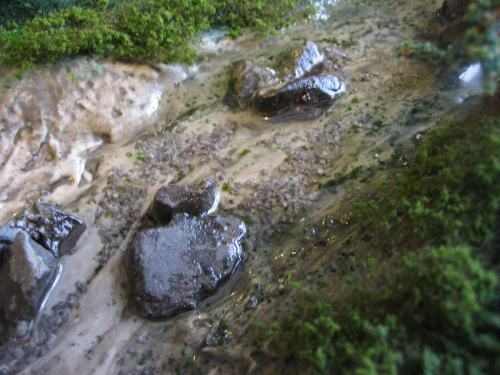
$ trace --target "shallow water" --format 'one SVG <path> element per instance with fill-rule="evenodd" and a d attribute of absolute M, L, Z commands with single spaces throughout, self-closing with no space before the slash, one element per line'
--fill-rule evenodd
<path fill-rule="evenodd" d="M 236 40 L 227 39 L 223 31 L 204 34 L 199 40 L 201 58 L 196 66 L 138 66 L 82 59 L 33 72 L 0 94 L 0 222 L 38 198 L 60 204 L 83 218 L 89 227 L 75 254 L 63 258 L 64 272 L 48 299 L 31 343 L 22 348 L 4 348 L 0 354 L 0 372 L 31 374 L 137 374 L 178 373 L 186 361 L 199 362 L 204 374 L 238 374 L 256 367 L 246 345 L 244 328 L 255 312 L 244 308 L 259 285 L 272 301 L 256 308 L 262 314 L 280 300 L 274 293 L 279 283 L 273 269 L 279 264 L 281 243 L 267 243 L 272 233 L 312 217 L 320 218 L 325 207 L 335 203 L 343 195 L 342 186 L 335 192 L 326 192 L 319 187 L 337 174 L 346 174 L 358 166 L 375 167 L 391 158 L 397 145 L 420 136 L 437 118 L 457 105 L 457 90 L 475 79 L 469 71 L 461 72 L 457 85 L 441 93 L 442 85 L 432 69 L 420 63 L 396 57 L 396 46 L 415 35 L 418 30 L 406 21 L 411 18 L 416 25 L 429 19 L 440 1 L 414 6 L 411 1 L 391 1 L 370 6 L 356 1 L 318 1 L 318 19 L 266 38 L 248 34 Z M 198 310 L 162 322 L 147 322 L 134 315 L 129 308 L 123 253 L 156 189 L 166 183 L 190 184 L 212 176 L 223 188 L 220 201 L 222 210 L 237 214 L 246 220 L 250 234 L 246 264 L 239 277 Z M 338 65 L 337 74 L 346 80 L 346 92 L 323 117 L 313 120 L 274 123 L 251 111 L 236 112 L 223 105 L 230 63 L 243 58 L 268 64 L 281 52 L 303 44 L 304 40 L 314 40 Z M 241 327 L 224 339 L 232 345 L 206 345 L 222 320 Z"/>

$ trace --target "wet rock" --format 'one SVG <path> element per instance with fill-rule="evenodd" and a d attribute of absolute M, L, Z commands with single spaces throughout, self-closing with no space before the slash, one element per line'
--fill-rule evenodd
<path fill-rule="evenodd" d="M 132 289 L 137 307 L 142 315 L 150 319 L 166 318 L 179 312 L 195 308 L 202 299 L 214 293 L 220 284 L 232 274 L 240 263 L 243 255 L 240 243 L 246 231 L 244 223 L 233 217 L 193 217 L 187 214 L 176 214 L 168 226 L 143 230 L 137 233 L 130 247 L 130 263 L 132 279 Z"/>
<path fill-rule="evenodd" d="M 277 64 L 280 75 L 280 80 L 273 69 L 260 67 L 247 61 L 240 61 L 233 66 L 231 84 L 227 98 L 231 100 L 234 106 L 241 108 L 252 107 L 263 114 L 276 120 L 283 119 L 310 119 L 320 116 L 326 108 L 332 105 L 337 96 L 345 91 L 345 84 L 336 76 L 328 73 L 336 65 L 326 59 L 314 42 L 308 41 L 303 48 L 294 49 L 279 56 Z"/>
<path fill-rule="evenodd" d="M 243 109 L 250 106 L 257 91 L 264 88 L 279 83 L 276 73 L 273 69 L 256 65 L 246 60 L 241 60 L 233 64 L 231 72 L 230 87 L 225 99 L 226 103 L 232 107 Z"/>
<path fill-rule="evenodd" d="M 18 231 L 12 244 L 3 247 L 0 271 L 0 304 L 0 315 L 3 325 L 14 326 L 17 322 L 21 323 L 34 320 L 47 293 L 56 278 L 58 265 L 56 258 L 47 250 L 31 238 L 29 234 L 23 231 Z"/>
<path fill-rule="evenodd" d="M 263 93 L 259 93 L 256 102 L 256 109 L 270 117 L 283 115 L 287 113 L 300 113 L 315 109 L 325 109 L 329 107 L 339 95 L 345 91 L 345 85 L 338 77 L 331 75 L 323 75 L 299 79 L 290 83 L 279 89 L 275 90 L 270 90 Z"/>
<path fill-rule="evenodd" d="M 298 48 L 294 49 L 290 52 L 288 52 L 280 58 L 281 62 L 281 66 L 280 70 L 282 71 L 286 81 L 297 79 L 303 77 L 317 68 L 324 60 L 324 56 L 320 51 L 317 45 L 313 41 L 308 41 L 303 48 Z"/>
<path fill-rule="evenodd" d="M 216 211 L 219 203 L 220 192 L 214 181 L 208 181 L 203 187 L 196 189 L 186 186 L 170 185 L 159 189 L 154 198 L 151 206 L 149 212 L 150 217 L 157 223 L 162 224 L 168 224 L 176 213 L 186 213 L 193 216 L 204 216 Z"/>
<path fill-rule="evenodd" d="M 67 214 L 48 204 L 38 204 L 37 209 L 35 213 L 28 212 L 23 216 L 15 220 L 10 224 L 10 228 L 0 229 L 0 238 L 3 229 L 6 236 L 15 232 L 16 228 L 27 232 L 34 240 L 47 249 L 51 251 L 53 255 L 57 257 L 69 254 L 74 247 L 81 236 L 86 231 L 86 226 L 83 221 L 71 215 Z"/>

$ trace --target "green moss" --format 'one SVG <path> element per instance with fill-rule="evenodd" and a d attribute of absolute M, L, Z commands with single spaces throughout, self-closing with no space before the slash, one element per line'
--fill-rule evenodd
<path fill-rule="evenodd" d="M 106 2 L 69 2 L 79 4 L 67 7 L 55 6 L 54 11 L 44 12 L 36 12 L 33 18 L 19 24 L 12 23 L 0 30 L 0 63 L 13 66 L 57 61 L 62 58 L 80 55 L 91 55 L 128 60 L 153 62 L 182 61 L 193 60 L 194 53 L 189 47 L 189 43 L 195 34 L 214 26 L 224 26 L 236 32 L 243 28 L 266 29 L 283 26 L 292 20 L 289 16 L 297 0 L 252 1 L 220 0 L 213 1 L 203 0 L 133 0 L 114 2 L 112 7 Z"/>
<path fill-rule="evenodd" d="M 370 199 L 362 200 L 354 208 L 354 219 L 363 224 L 365 230 L 375 233 L 385 247 L 394 248 L 411 243 L 441 244 L 452 243 L 469 243 L 475 246 L 486 243 L 493 238 L 496 232 L 497 215 L 500 207 L 500 139 L 500 121 L 493 119 L 476 120 L 470 119 L 460 123 L 446 124 L 424 136 L 424 141 L 418 147 L 409 167 L 403 167 L 391 170 L 391 181 L 383 181 L 376 187 L 377 193 Z M 375 220 L 367 220 L 367 218 L 378 218 Z"/>
<path fill-rule="evenodd" d="M 248 149 L 244 149 L 239 153 L 239 157 L 242 158 L 251 153 L 252 152 Z"/>
<path fill-rule="evenodd" d="M 484 117 L 448 123 L 426 134 L 407 168 L 394 165 L 384 182 L 369 184 L 369 195 L 358 197 L 359 203 L 353 214 L 358 233 L 370 235 L 365 256 L 370 259 L 370 267 L 353 279 L 348 276 L 337 281 L 335 289 L 343 291 L 331 297 L 320 292 L 295 295 L 295 306 L 275 324 L 269 339 L 276 355 L 298 373 L 313 372 L 327 374 L 488 374 L 500 371 L 500 319 L 497 274 L 484 266 L 496 267 L 500 205 L 500 120 Z"/>
<path fill-rule="evenodd" d="M 223 192 L 230 193 L 231 193 L 232 190 L 230 184 L 226 182 L 224 183 L 223 183 L 221 188 Z"/>
<path fill-rule="evenodd" d="M 500 328 L 499 315 L 492 315 L 489 306 L 497 281 L 496 275 L 486 270 L 466 247 L 441 247 L 424 252 L 405 256 L 401 267 L 388 274 L 383 288 L 369 291 L 353 289 L 349 300 L 338 301 L 338 307 L 326 302 L 323 297 L 306 294 L 293 312 L 276 327 L 272 334 L 272 345 L 278 355 L 290 362 L 304 365 L 318 373 L 329 374 L 467 374 L 474 373 L 481 374 L 494 373 L 499 367 L 500 342 L 494 332 Z"/>

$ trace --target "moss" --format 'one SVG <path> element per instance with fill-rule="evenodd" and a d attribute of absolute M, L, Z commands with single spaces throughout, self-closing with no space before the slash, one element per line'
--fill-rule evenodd
<path fill-rule="evenodd" d="M 302 364 L 318 373 L 353 374 L 444 374 L 493 373 L 499 366 L 500 343 L 494 332 L 500 328 L 497 314 L 493 320 L 489 306 L 497 281 L 496 275 L 486 270 L 466 247 L 440 247 L 425 252 L 404 256 L 401 268 L 389 273 L 383 289 L 376 292 L 353 289 L 351 299 L 338 304 L 337 308 L 322 296 L 305 294 L 294 311 L 273 329 L 271 341 L 276 353 L 293 365 Z"/>
<path fill-rule="evenodd" d="M 483 114 L 460 122 L 447 122 L 427 133 L 411 159 L 409 167 L 391 165 L 390 178 L 369 184 L 369 194 L 360 197 L 353 214 L 354 230 L 363 241 L 363 234 L 369 234 L 363 255 L 369 259 L 370 267 L 354 277 L 347 276 L 337 280 L 335 289 L 342 291 L 333 295 L 327 294 L 329 288 L 320 292 L 303 292 L 294 296 L 295 306 L 278 320 L 267 338 L 284 367 L 295 369 L 296 373 L 353 374 L 496 374 L 500 368 L 500 316 L 498 296 L 498 276 L 491 269 L 496 267 L 500 205 L 500 120 Z"/>
<path fill-rule="evenodd" d="M 248 149 L 244 149 L 239 153 L 239 157 L 242 158 L 251 153 L 252 152 Z"/>
<path fill-rule="evenodd" d="M 364 229 L 376 233 L 381 242 L 379 245 L 390 248 L 394 248 L 411 243 L 441 244 L 452 243 L 469 243 L 475 246 L 487 242 L 492 239 L 496 232 L 497 216 L 500 204 L 500 122 L 495 119 L 475 119 L 471 118 L 463 122 L 446 124 L 424 136 L 424 140 L 418 147 L 408 167 L 401 167 L 391 170 L 391 180 L 379 182 L 371 199 L 362 200 L 354 208 L 354 219 L 363 224 Z M 372 221 L 365 218 L 378 218 Z"/>
<path fill-rule="evenodd" d="M 42 12 L 35 12 L 34 17 L 18 24 L 12 23 L 0 28 L 0 63 L 12 66 L 56 61 L 62 58 L 83 55 L 90 55 L 114 58 L 129 61 L 165 62 L 170 61 L 191 61 L 194 57 L 194 51 L 189 47 L 189 43 L 195 34 L 214 26 L 223 26 L 237 32 L 243 28 L 256 28 L 260 30 L 277 28 L 285 25 L 293 19 L 288 16 L 298 0 L 262 0 L 256 1 L 214 0 L 133 0 L 112 2 L 112 6 L 106 1 L 67 2 L 70 6 L 54 6 L 52 11 Z"/>

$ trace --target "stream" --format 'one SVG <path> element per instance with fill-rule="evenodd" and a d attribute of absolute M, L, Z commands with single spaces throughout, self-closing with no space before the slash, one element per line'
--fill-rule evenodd
<path fill-rule="evenodd" d="M 247 34 L 232 40 L 221 29 L 201 35 L 196 43 L 200 58 L 195 65 L 136 65 L 82 58 L 34 70 L 18 80 L 6 73 L 0 80 L 0 225 L 37 201 L 54 203 L 82 219 L 88 225 L 73 254 L 61 257 L 62 272 L 43 304 L 30 339 L 22 344 L 14 342 L 0 347 L 0 374 L 117 374 L 167 374 L 188 373 L 193 362 L 205 374 L 264 373 L 245 338 L 249 321 L 280 303 L 280 277 L 275 267 L 292 268 L 281 254 L 297 246 L 301 234 L 291 234 L 284 242 L 278 237 L 292 227 L 306 228 L 309 223 L 319 220 L 348 192 L 321 188 L 335 175 L 345 175 L 357 168 L 375 168 L 391 158 L 399 145 L 419 139 L 437 119 L 479 92 L 480 67 L 472 66 L 460 72 L 455 84 L 444 87 L 441 78 L 422 62 L 398 57 L 396 49 L 404 41 L 415 37 L 439 6 L 439 0 L 412 5 L 412 1 L 389 1 L 374 6 L 356 0 L 318 1 L 317 14 L 312 19 L 270 36 Z M 221 187 L 220 210 L 237 216 L 247 224 L 248 234 L 244 247 L 247 254 L 243 267 L 215 294 L 195 309 L 165 320 L 147 321 L 131 311 L 124 254 L 157 190 L 167 184 L 190 185 L 212 178 Z M 314 41 L 334 63 L 336 74 L 345 81 L 346 91 L 321 117 L 275 122 L 251 109 L 234 110 L 225 103 L 231 64 L 242 59 L 269 65 L 291 47 L 303 47 L 306 41 Z"/>

